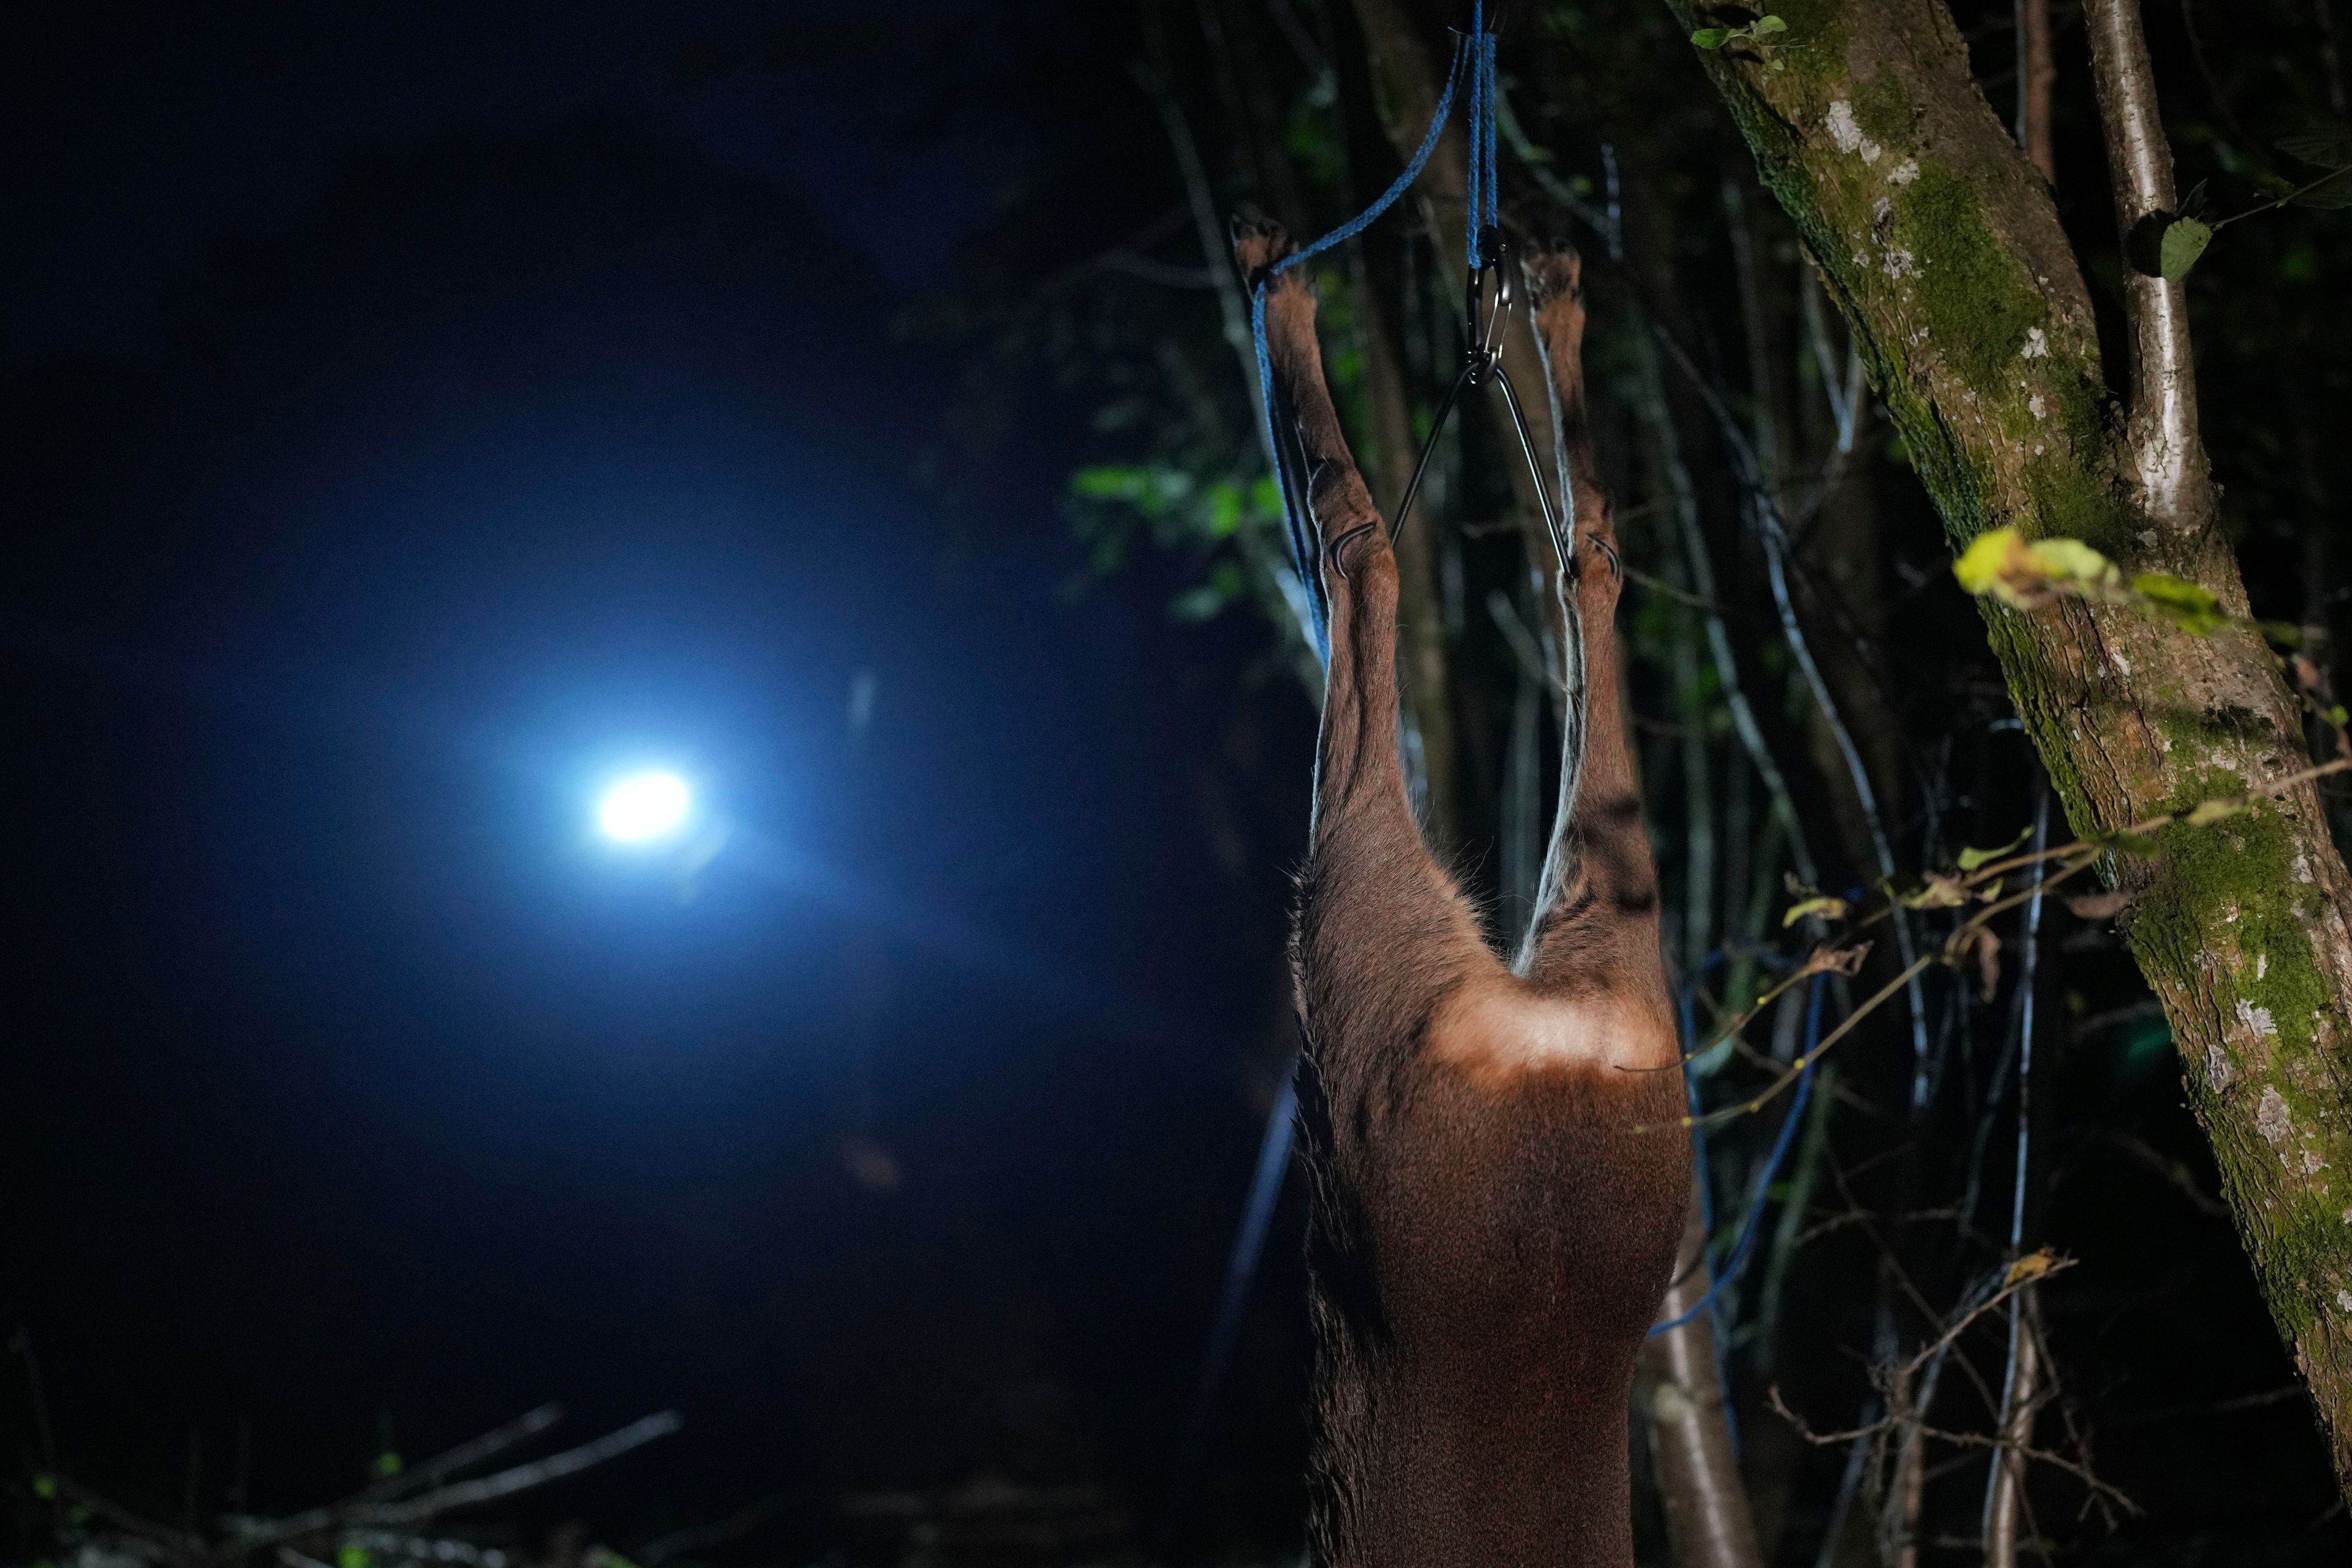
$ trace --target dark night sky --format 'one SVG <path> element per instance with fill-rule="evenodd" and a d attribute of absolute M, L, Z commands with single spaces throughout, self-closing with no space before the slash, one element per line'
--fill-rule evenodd
<path fill-rule="evenodd" d="M 798 14 L 766 5 L 97 6 L 10 23 L 0 336 L 9 572 L 0 595 L 5 769 L 9 1233 L 0 1316 L 30 1328 L 69 1458 L 96 1484 L 173 1489 L 192 1427 L 218 1473 L 238 1417 L 256 1421 L 256 1503 L 293 1508 L 350 1482 L 388 1412 L 396 1446 L 422 1453 L 552 1397 L 591 1424 L 678 1405 L 689 1433 L 571 1507 L 621 1532 L 781 1489 L 950 1483 L 982 1468 L 1146 1487 L 1172 1435 L 1277 1050 L 1280 870 L 1305 800 L 1307 716 L 1285 689 L 1245 689 L 1248 630 L 1171 626 L 1156 568 L 1072 597 L 1078 559 L 1052 505 L 1069 449 L 1049 398 L 985 459 L 940 460 L 950 374 L 890 331 L 1024 166 L 1018 121 L 958 111 L 907 125 L 919 91 L 861 61 L 690 71 Z M 587 840 L 588 793 L 615 761 L 678 758 L 742 826 L 694 886 Z M 1279 1309 L 1243 1398 L 1285 1436 L 1297 1377 Z M 980 73 L 1018 42 L 977 10 L 908 8 L 951 30 Z M 853 1180 L 845 1137 L 886 1148 L 906 1174 L 896 1193 Z M 862 745 L 845 717 L 861 670 L 878 694 Z"/>

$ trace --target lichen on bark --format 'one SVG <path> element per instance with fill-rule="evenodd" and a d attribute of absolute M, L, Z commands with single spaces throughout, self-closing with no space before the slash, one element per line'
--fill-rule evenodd
<path fill-rule="evenodd" d="M 2131 571 L 2162 571 L 2205 585 L 2232 615 L 2247 609 L 2237 565 L 2214 524 L 2210 489 L 2185 513 L 2152 516 L 2138 488 L 2125 411 L 2101 362 L 2086 287 L 2042 179 L 1991 111 L 1969 73 L 1966 47 L 1941 0 L 1791 0 L 1773 7 L 1788 25 L 1769 48 L 1697 52 L 1859 341 L 1874 382 L 1956 545 L 1995 525 L 2088 541 Z M 2126 941 L 2171 1021 L 2191 1105 L 2210 1138 L 2233 1213 L 2276 1321 L 2305 1373 L 2331 1439 L 2340 1482 L 2352 1483 L 2352 932 L 2345 916 L 2352 889 L 2312 787 L 2284 787 L 2224 822 L 2164 828 L 2147 853 L 2116 857 L 2106 869 L 2135 900 Z M 2234 626 L 2200 639 L 2124 607 L 2063 603 L 2030 612 L 1988 604 L 1987 628 L 2016 704 L 2078 832 L 2108 832 L 2217 796 L 2272 789 L 2305 764 L 2297 705 L 2260 639 Z M 1688 26 L 1707 21 L 1688 0 L 1668 2 Z"/>

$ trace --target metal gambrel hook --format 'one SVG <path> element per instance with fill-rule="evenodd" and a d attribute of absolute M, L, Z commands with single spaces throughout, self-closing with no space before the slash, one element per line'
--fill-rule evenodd
<path fill-rule="evenodd" d="M 1501 364 L 1504 333 L 1525 292 L 1525 279 L 1516 254 L 1498 228 L 1490 225 L 1480 231 L 1478 251 L 1482 264 L 1468 272 L 1465 313 L 1465 363 L 1441 402 L 1389 532 L 1392 547 L 1400 538 L 1443 431 L 1465 388 L 1493 381 L 1503 393 L 1561 572 L 1573 572 L 1573 558 L 1535 450 L 1531 433 L 1519 396 Z M 1492 305 L 1488 305 L 1488 278 L 1493 279 Z"/>

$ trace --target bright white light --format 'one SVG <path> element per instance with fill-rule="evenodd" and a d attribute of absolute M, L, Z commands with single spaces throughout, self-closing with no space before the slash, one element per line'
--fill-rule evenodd
<path fill-rule="evenodd" d="M 599 808 L 599 824 L 605 836 L 621 843 L 642 843 L 665 837 L 677 830 L 688 819 L 693 800 L 688 784 L 675 773 L 656 772 L 633 775 L 617 783 L 604 796 Z"/>

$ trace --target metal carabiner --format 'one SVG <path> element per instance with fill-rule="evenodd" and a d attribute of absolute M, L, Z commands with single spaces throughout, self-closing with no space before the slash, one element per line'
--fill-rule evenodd
<path fill-rule="evenodd" d="M 1483 264 L 1468 273 L 1465 310 L 1465 338 L 1474 384 L 1499 369 L 1504 332 L 1523 290 L 1518 261 L 1497 227 L 1490 225 L 1481 231 L 1478 249 Z M 1486 279 L 1494 278 L 1494 302 L 1491 310 L 1486 309 Z"/>
<path fill-rule="evenodd" d="M 1575 569 L 1571 548 L 1545 480 L 1521 401 L 1501 364 L 1505 331 L 1524 292 L 1524 279 L 1517 257 L 1498 228 L 1489 225 L 1479 233 L 1480 266 L 1468 272 L 1465 311 L 1465 363 L 1442 400 L 1389 532 L 1392 547 L 1400 537 L 1446 422 L 1465 387 L 1478 385 L 1491 377 L 1501 389 L 1561 572 L 1572 576 Z M 1492 308 L 1487 307 L 1487 279 L 1494 278 Z"/>

